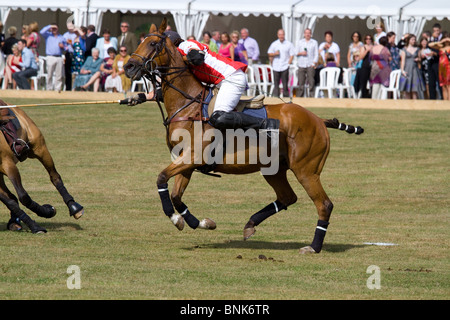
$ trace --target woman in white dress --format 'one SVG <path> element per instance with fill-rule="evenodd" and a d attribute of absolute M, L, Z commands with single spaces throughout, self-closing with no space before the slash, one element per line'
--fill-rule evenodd
<path fill-rule="evenodd" d="M 114 61 L 112 70 L 112 74 L 107 77 L 105 83 L 105 91 L 112 92 L 123 92 L 129 90 L 131 82 L 130 79 L 126 78 L 125 73 L 123 66 L 129 61 L 127 60 L 131 57 L 127 54 L 127 50 L 125 46 L 120 46 L 119 51 L 119 55 L 117 55 Z"/>

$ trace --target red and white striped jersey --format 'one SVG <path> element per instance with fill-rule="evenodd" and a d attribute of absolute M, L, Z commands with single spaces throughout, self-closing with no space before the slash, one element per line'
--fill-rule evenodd
<path fill-rule="evenodd" d="M 190 68 L 194 75 L 201 81 L 208 84 L 212 84 L 216 85 L 229 76 L 237 70 L 240 69 L 245 72 L 248 66 L 238 61 L 235 61 L 211 51 L 207 45 L 198 42 L 194 40 L 185 40 L 178 47 L 178 51 L 185 57 L 191 49 L 202 51 L 205 53 L 204 63 L 199 66 L 191 65 Z"/>

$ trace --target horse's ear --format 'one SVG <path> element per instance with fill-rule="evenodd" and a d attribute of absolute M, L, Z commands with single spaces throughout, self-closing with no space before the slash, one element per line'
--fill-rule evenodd
<path fill-rule="evenodd" d="M 164 17 L 159 28 L 159 33 L 162 34 L 166 31 L 167 25 L 167 21 L 166 17 Z"/>
<path fill-rule="evenodd" d="M 156 33 L 157 31 L 156 25 L 154 24 L 152 24 L 149 30 L 149 34 Z"/>

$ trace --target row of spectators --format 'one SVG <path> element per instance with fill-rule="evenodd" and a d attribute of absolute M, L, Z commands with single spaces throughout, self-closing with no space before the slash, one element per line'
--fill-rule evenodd
<path fill-rule="evenodd" d="M 401 70 L 400 90 L 405 98 L 450 99 L 450 73 L 449 68 L 450 39 L 448 33 L 442 30 L 439 24 L 434 25 L 432 31 L 424 31 L 419 38 L 411 34 L 405 34 L 397 43 L 397 35 L 393 32 L 385 32 L 383 23 L 381 23 L 376 26 L 376 33 L 363 36 L 358 32 L 354 32 L 346 52 L 342 56 L 340 47 L 333 39 L 333 31 L 326 31 L 320 44 L 313 38 L 311 29 L 306 29 L 296 47 L 286 39 L 283 28 L 277 31 L 277 38 L 266 51 L 273 69 L 275 83 L 281 82 L 285 91 L 288 87 L 290 65 L 295 64 L 298 68 L 299 89 L 296 96 L 304 96 L 304 84 L 308 83 L 311 96 L 317 82 L 320 69 L 329 66 L 341 67 L 341 61 L 346 58 L 347 65 L 354 70 L 352 84 L 363 98 L 379 98 L 382 86 L 389 87 L 390 73 L 397 69 Z M 30 85 L 27 79 L 37 74 L 39 63 L 38 49 L 41 42 L 40 35 L 45 42 L 45 60 L 48 77 L 46 86 L 48 90 L 84 90 L 126 91 L 130 89 L 131 83 L 124 75 L 123 66 L 146 34 L 142 34 L 139 40 L 129 30 L 130 24 L 122 21 L 120 25 L 121 34 L 114 38 L 108 29 L 104 29 L 99 37 L 92 26 L 76 28 L 68 23 L 66 33 L 60 34 L 57 24 L 48 25 L 39 30 L 37 22 L 22 27 L 21 39 L 16 38 L 17 30 L 14 26 L 8 29 L 9 38 L 5 38 L 0 29 L 1 50 L 6 58 L 5 77 L 6 87 L 17 85 L 26 90 Z M 239 31 L 225 32 L 215 31 L 211 32 L 205 31 L 199 41 L 208 45 L 211 50 L 231 59 L 251 65 L 260 62 L 260 50 L 257 41 L 249 35 L 249 29 L 243 28 Z M 274 95 L 278 97 L 281 93 L 275 86 Z M 196 39 L 192 35 L 187 39 Z"/>

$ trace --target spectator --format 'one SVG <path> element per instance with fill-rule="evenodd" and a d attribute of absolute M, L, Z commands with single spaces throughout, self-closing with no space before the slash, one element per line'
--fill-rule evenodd
<path fill-rule="evenodd" d="M 218 31 L 214 31 L 211 33 L 212 37 L 212 42 L 213 40 L 216 44 L 217 48 L 219 48 L 221 44 L 221 33 Z"/>
<path fill-rule="evenodd" d="M 5 34 L 3 33 L 3 29 L 4 27 L 2 21 L 0 21 L 0 48 L 1 50 L 4 44 L 6 39 L 5 38 Z"/>
<path fill-rule="evenodd" d="M 104 58 L 104 60 L 100 68 L 101 73 L 100 78 L 101 78 L 100 82 L 100 86 L 105 89 L 105 82 L 107 77 L 113 73 L 113 64 L 117 53 L 114 48 L 110 47 L 108 50 L 108 57 Z"/>
<path fill-rule="evenodd" d="M 353 69 L 356 65 L 359 59 L 359 54 L 360 50 L 363 45 L 361 41 L 361 35 L 359 32 L 355 31 L 352 35 L 352 41 L 349 47 L 347 58 L 348 67 Z"/>
<path fill-rule="evenodd" d="M 429 31 L 423 31 L 421 37 L 422 38 L 426 38 L 428 42 L 430 40 L 431 36 L 431 32 Z"/>
<path fill-rule="evenodd" d="M 216 53 L 218 52 L 218 48 L 215 42 L 211 40 L 211 34 L 207 31 L 206 30 L 203 34 L 203 40 L 200 42 L 207 45 L 210 49 L 212 51 Z"/>
<path fill-rule="evenodd" d="M 80 73 L 81 68 L 85 61 L 86 40 L 85 36 L 87 32 L 87 28 L 82 26 L 83 27 L 77 28 L 75 30 L 76 38 L 74 39 L 74 43 L 72 44 L 73 50 L 72 60 L 71 67 L 71 71 L 72 77 Z"/>
<path fill-rule="evenodd" d="M 127 52 L 126 46 L 121 46 L 119 51 L 119 55 L 115 57 L 112 70 L 113 70 L 112 74 L 107 77 L 105 84 L 105 91 L 113 91 L 114 89 L 118 92 L 125 92 L 130 90 L 131 84 L 131 80 L 125 75 L 125 71 L 123 67 L 128 61 L 130 57 Z"/>
<path fill-rule="evenodd" d="M 223 32 L 221 36 L 222 43 L 218 51 L 219 54 L 232 60 L 234 60 L 234 48 L 231 42 L 230 41 L 230 37 L 227 32 Z M 211 51 L 215 51 L 213 50 L 210 48 Z"/>
<path fill-rule="evenodd" d="M 283 29 L 279 29 L 277 33 L 278 40 L 274 41 L 270 46 L 268 52 L 269 59 L 271 59 L 274 77 L 273 81 L 274 83 L 274 89 L 273 94 L 276 98 L 280 96 L 279 88 L 280 78 L 283 86 L 283 97 L 289 96 L 288 88 L 289 74 L 289 67 L 294 57 L 295 53 L 294 47 L 292 43 L 285 39 L 285 33 Z"/>
<path fill-rule="evenodd" d="M 87 58 L 80 71 L 80 74 L 76 76 L 74 84 L 76 91 L 87 91 L 88 87 L 87 83 L 89 82 L 90 78 L 94 76 L 98 72 L 103 61 L 99 56 L 100 52 L 98 48 L 92 48 L 92 55 Z M 100 78 L 97 74 L 93 91 L 98 92 L 100 82 Z"/>
<path fill-rule="evenodd" d="M 147 33 L 145 32 L 141 32 L 139 38 L 139 43 L 141 43 L 145 38 Z"/>
<path fill-rule="evenodd" d="M 442 37 L 441 24 L 437 23 L 433 25 L 432 34 L 429 40 L 429 46 L 432 51 L 432 56 L 429 62 L 429 83 L 430 99 L 434 100 L 437 99 L 437 95 L 438 89 L 441 96 L 442 96 L 442 88 L 438 85 L 439 81 L 439 49 L 436 49 L 432 43 L 441 41 Z"/>
<path fill-rule="evenodd" d="M 361 98 L 370 98 L 369 92 L 367 88 L 367 84 L 369 80 L 370 76 L 371 69 L 370 62 L 370 52 L 373 46 L 373 39 L 371 35 L 366 35 L 364 39 L 364 46 L 361 48 L 359 56 L 359 62 L 357 65 L 357 70 L 355 79 L 354 84 L 355 91 L 357 94 L 361 91 Z"/>
<path fill-rule="evenodd" d="M 424 94 L 425 99 L 429 99 L 429 61 L 432 57 L 432 52 L 428 45 L 428 38 L 424 37 L 420 38 L 419 49 L 420 47 L 419 56 L 421 64 L 421 72 L 424 80 L 425 86 L 425 96 Z"/>
<path fill-rule="evenodd" d="M 312 39 L 312 33 L 311 29 L 307 28 L 304 32 L 304 39 L 300 40 L 295 51 L 297 54 L 298 78 L 298 85 L 299 87 L 297 97 L 303 97 L 304 93 L 304 89 L 305 81 L 306 80 L 309 86 L 310 97 L 312 97 L 314 93 L 315 81 L 315 68 L 318 63 L 319 54 L 318 53 L 318 44 L 316 40 Z"/>
<path fill-rule="evenodd" d="M 374 43 L 375 45 L 379 43 L 379 39 L 382 37 L 385 37 L 387 35 L 385 31 L 385 27 L 382 21 L 375 26 L 376 32 L 376 34 L 374 36 Z"/>
<path fill-rule="evenodd" d="M 23 25 L 22 28 L 22 34 L 21 39 L 26 40 L 27 40 L 30 32 L 29 31 L 29 26 L 27 25 Z"/>
<path fill-rule="evenodd" d="M 390 66 L 392 71 L 400 69 L 400 50 L 396 45 L 395 43 L 396 39 L 396 34 L 393 32 L 388 32 L 387 34 L 388 44 L 388 48 L 391 54 Z"/>
<path fill-rule="evenodd" d="M 187 40 L 196 40 L 196 37 L 193 35 L 191 35 L 187 37 Z"/>
<path fill-rule="evenodd" d="M 238 61 L 244 63 L 244 64 L 248 64 L 248 57 L 246 49 L 242 43 L 239 43 L 239 32 L 234 30 L 231 34 L 231 42 L 234 49 L 234 61 Z"/>
<path fill-rule="evenodd" d="M 108 56 L 107 51 L 109 47 L 113 47 L 116 51 L 118 46 L 117 38 L 115 37 L 111 37 L 111 33 L 110 33 L 109 29 L 104 29 L 103 32 L 103 37 L 98 39 L 95 47 L 99 50 L 100 58 L 103 59 Z"/>
<path fill-rule="evenodd" d="M 38 51 L 40 43 L 40 38 L 39 34 L 38 23 L 36 22 L 31 22 L 29 25 L 29 34 L 27 38 L 27 47 L 32 50 L 33 53 L 35 57 L 36 61 L 38 61 L 39 55 Z"/>
<path fill-rule="evenodd" d="M 439 81 L 441 88 L 442 86 L 443 98 L 445 100 L 450 100 L 450 38 L 448 33 L 444 33 L 441 41 L 430 44 L 430 48 L 431 47 L 435 49 L 439 49 Z"/>
<path fill-rule="evenodd" d="M 332 53 L 328 52 L 326 55 L 325 67 L 338 67 L 335 61 L 334 55 Z"/>
<path fill-rule="evenodd" d="M 138 45 L 138 43 L 135 34 L 130 31 L 129 30 L 129 23 L 127 22 L 122 22 L 120 26 L 121 34 L 118 38 L 118 45 L 121 46 L 126 46 L 127 50 L 127 52 L 132 53 L 137 49 Z M 107 57 L 107 55 L 104 56 Z"/>
<path fill-rule="evenodd" d="M 78 36 L 75 32 L 75 26 L 71 23 L 67 23 L 68 31 L 63 34 L 65 40 L 65 44 L 64 48 L 65 52 L 64 54 L 65 58 L 64 68 L 65 72 L 65 83 L 67 92 L 72 90 L 72 63 L 74 51 L 73 44 Z"/>
<path fill-rule="evenodd" d="M 398 43 L 397 46 L 400 50 L 404 48 L 406 43 L 406 39 L 410 36 L 409 35 L 408 33 L 405 33 Z"/>
<path fill-rule="evenodd" d="M 7 56 L 12 54 L 13 53 L 11 49 L 13 45 L 17 43 L 18 41 L 17 37 L 16 39 L 17 28 L 14 26 L 12 26 L 8 28 L 8 32 L 9 36 L 5 41 L 1 49 L 4 55 Z"/>
<path fill-rule="evenodd" d="M 260 53 L 259 46 L 256 40 L 252 38 L 249 36 L 249 32 L 247 28 L 242 28 L 240 32 L 241 36 L 241 38 L 238 42 L 243 44 L 247 51 L 248 59 L 248 64 L 251 65 L 255 62 L 255 64 L 259 62 L 259 57 Z"/>
<path fill-rule="evenodd" d="M 12 74 L 13 79 L 16 81 L 17 85 L 20 89 L 24 89 L 29 90 L 30 88 L 29 78 L 37 75 L 38 67 L 33 52 L 27 48 L 27 44 L 26 40 L 22 39 L 18 41 L 18 50 L 21 51 L 22 56 L 22 60 L 19 64 L 23 71 L 19 71 Z"/>
<path fill-rule="evenodd" d="M 9 84 L 11 84 L 12 88 L 16 90 L 16 82 L 13 78 L 12 75 L 16 72 L 17 72 L 21 71 L 20 63 L 22 62 L 22 58 L 21 53 L 18 48 L 18 44 L 16 42 L 12 47 L 12 54 L 8 55 L 6 62 L 5 71 L 4 82 L 5 80 L 4 87 L 4 88 L 8 89 L 9 88 Z"/>
<path fill-rule="evenodd" d="M 91 25 L 90 24 L 87 28 L 86 40 L 86 44 L 85 57 L 86 58 L 89 56 L 91 56 L 91 52 L 92 50 L 96 45 L 96 43 L 99 37 L 95 32 L 95 26 Z"/>
<path fill-rule="evenodd" d="M 47 82 L 47 90 L 52 90 L 54 89 L 60 91 L 62 88 L 63 80 L 64 61 L 62 57 L 63 50 L 65 45 L 65 40 L 63 36 L 58 33 L 58 27 L 55 23 L 51 23 L 53 24 L 48 25 L 41 29 L 40 33 L 44 38 L 46 42 L 46 51 L 47 75 L 48 73 Z M 53 76 L 55 76 L 55 87 L 53 87 Z"/>
<path fill-rule="evenodd" d="M 382 37 L 378 39 L 378 43 L 373 46 L 369 54 L 371 63 L 370 84 L 372 88 L 372 99 L 381 99 L 381 90 L 382 86 L 389 87 L 391 69 L 389 64 L 391 57 L 389 49 L 387 47 L 388 42 L 387 37 Z"/>
<path fill-rule="evenodd" d="M 406 41 L 406 46 L 402 49 L 401 54 L 401 64 L 402 76 L 400 80 L 400 91 L 404 92 L 405 98 L 410 99 L 417 99 L 418 95 L 418 91 L 425 91 L 425 86 L 419 69 L 417 64 L 420 60 L 419 55 L 419 49 L 416 45 L 416 38 L 414 35 L 410 34 Z"/>
<path fill-rule="evenodd" d="M 333 32 L 331 31 L 326 31 L 324 35 L 325 39 L 325 41 L 320 44 L 319 49 L 319 54 L 321 55 L 324 62 L 326 61 L 326 54 L 327 52 L 331 52 L 334 56 L 337 66 L 340 66 L 340 49 L 337 43 L 333 42 Z"/>

